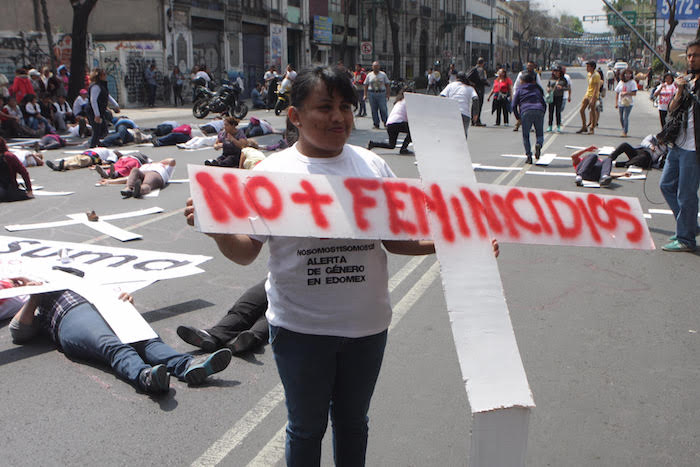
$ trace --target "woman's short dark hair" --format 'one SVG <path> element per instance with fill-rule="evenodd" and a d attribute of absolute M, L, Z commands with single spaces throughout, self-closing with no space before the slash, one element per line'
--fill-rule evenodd
<path fill-rule="evenodd" d="M 344 101 L 356 106 L 357 102 L 357 96 L 351 81 L 346 72 L 334 66 L 335 67 L 320 67 L 308 68 L 300 72 L 294 81 L 291 91 L 291 95 L 290 102 L 292 106 L 301 107 L 315 87 L 320 82 L 324 83 L 330 95 L 338 92 Z"/>
<path fill-rule="evenodd" d="M 535 83 L 536 81 L 536 77 L 534 72 L 527 72 L 522 75 L 521 80 L 524 83 Z"/>

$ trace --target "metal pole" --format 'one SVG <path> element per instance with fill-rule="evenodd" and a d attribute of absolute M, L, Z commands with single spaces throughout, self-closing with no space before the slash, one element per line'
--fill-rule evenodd
<path fill-rule="evenodd" d="M 615 14 L 620 18 L 623 22 L 642 42 L 660 61 L 666 68 L 668 71 L 673 70 L 673 67 L 668 64 L 659 53 L 656 52 L 655 48 L 650 45 L 644 38 L 631 24 L 620 12 L 616 10 L 608 0 L 602 0 L 605 5 Z"/>

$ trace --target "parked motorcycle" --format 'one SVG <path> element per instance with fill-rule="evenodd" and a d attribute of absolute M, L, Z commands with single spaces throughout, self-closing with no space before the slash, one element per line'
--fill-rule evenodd
<path fill-rule="evenodd" d="M 248 106 L 240 100 L 241 89 L 237 83 L 221 85 L 218 90 L 214 92 L 201 85 L 197 86 L 192 110 L 195 118 L 203 118 L 211 112 L 233 116 L 239 119 L 244 118 L 248 111 Z"/>

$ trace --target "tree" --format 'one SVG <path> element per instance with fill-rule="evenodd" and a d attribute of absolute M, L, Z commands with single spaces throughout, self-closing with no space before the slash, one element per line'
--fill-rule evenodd
<path fill-rule="evenodd" d="M 72 100 L 76 98 L 80 90 L 84 85 L 84 77 L 86 69 L 87 49 L 87 30 L 89 17 L 98 0 L 69 0 L 73 9 L 72 38 L 71 73 L 69 83 L 69 99 Z"/>
<path fill-rule="evenodd" d="M 392 41 L 393 60 L 392 73 L 392 78 L 395 79 L 400 76 L 401 60 L 401 56 L 399 40 L 399 25 L 394 16 L 394 0 L 385 0 L 385 5 L 387 17 L 390 26 Z"/>
<path fill-rule="evenodd" d="M 669 11 L 668 26 L 668 30 L 664 36 L 665 50 L 664 56 L 664 60 L 666 63 L 670 63 L 670 58 L 672 47 L 671 40 L 675 29 L 679 22 L 676 18 L 676 14 L 677 0 L 663 0 L 668 6 Z"/>
<path fill-rule="evenodd" d="M 358 0 L 343 0 L 343 34 L 340 49 L 340 59 L 345 60 L 346 51 L 347 47 L 348 36 L 349 18 L 351 10 L 351 5 Z M 357 11 L 357 8 L 354 9 Z"/>
<path fill-rule="evenodd" d="M 43 20 L 43 24 L 47 38 L 47 42 L 50 60 L 50 64 L 51 70 L 56 71 L 56 58 L 53 50 L 54 46 L 50 23 L 49 18 L 46 0 L 41 0 L 41 5 Z"/>

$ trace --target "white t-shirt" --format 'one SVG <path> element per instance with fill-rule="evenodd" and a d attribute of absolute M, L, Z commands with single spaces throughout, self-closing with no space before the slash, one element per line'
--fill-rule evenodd
<path fill-rule="evenodd" d="M 388 275 L 386 255 L 379 240 L 326 239 L 299 237 L 256 237 L 259 241 L 269 241 L 270 258 L 268 264 L 269 271 L 266 288 L 269 303 L 266 316 L 270 324 L 296 332 L 317 335 L 327 335 L 356 338 L 380 333 L 388 328 L 391 318 L 391 309 L 388 290 Z M 356 146 L 346 145 L 340 155 L 330 158 L 310 158 L 299 153 L 296 144 L 290 148 L 271 155 L 254 167 L 254 171 L 264 171 L 368 177 L 396 177 L 385 161 L 370 151 Z"/>
<path fill-rule="evenodd" d="M 565 90 L 563 96 L 563 100 L 568 100 L 569 96 L 569 91 L 572 87 L 572 83 L 569 74 L 564 74 L 564 77 L 566 80 L 567 81 L 569 90 Z"/>
<path fill-rule="evenodd" d="M 162 177 L 164 185 L 167 185 L 174 171 L 175 166 L 169 165 L 165 166 L 159 162 L 155 162 L 153 163 L 145 164 L 141 166 L 140 171 L 145 172 L 152 171 L 158 173 Z"/>
<path fill-rule="evenodd" d="M 297 72 L 293 70 L 286 72 L 285 76 L 280 85 L 281 89 L 279 89 L 283 92 L 286 92 L 290 90 L 293 83 L 296 78 L 297 74 Z"/>
<path fill-rule="evenodd" d="M 696 150 L 695 143 L 694 120 L 694 113 L 691 105 L 691 108 L 688 113 L 687 125 L 683 132 L 682 131 L 677 140 L 683 143 L 678 146 L 682 149 L 695 152 Z"/>
<path fill-rule="evenodd" d="M 459 103 L 460 111 L 465 117 L 471 117 L 471 108 L 473 99 L 478 99 L 478 95 L 473 87 L 466 85 L 459 81 L 456 81 L 447 85 L 440 94 L 441 96 L 450 98 L 455 100 Z"/>
<path fill-rule="evenodd" d="M 513 97 L 517 90 L 517 88 L 522 82 L 522 78 L 524 73 L 529 73 L 526 71 L 521 71 L 517 76 L 513 84 Z M 536 82 L 542 89 L 544 94 L 546 92 L 542 84 L 541 78 L 539 73 L 533 72 L 536 78 Z M 565 76 L 570 88 L 571 86 L 571 81 L 566 74 Z M 564 98 L 569 97 L 565 93 Z"/>
<path fill-rule="evenodd" d="M 382 70 L 376 73 L 372 72 L 367 73 L 365 84 L 367 86 L 369 91 L 376 92 L 386 92 L 386 90 L 390 85 L 390 81 L 385 73 Z"/>
<path fill-rule="evenodd" d="M 389 124 L 400 123 L 408 121 L 407 117 L 407 113 L 405 105 L 405 99 L 403 99 L 396 103 L 395 103 L 390 113 L 386 123 Z"/>
<path fill-rule="evenodd" d="M 25 167 L 31 167 L 36 166 L 36 160 L 32 157 L 26 157 L 34 152 L 33 151 L 21 149 L 12 149 L 11 151 Z"/>
<path fill-rule="evenodd" d="M 620 92 L 636 92 L 638 89 L 637 85 L 634 79 L 630 79 L 628 82 L 619 81 L 615 88 L 615 92 L 618 93 L 617 98 L 618 106 L 622 107 L 633 106 L 634 99 L 634 95 L 628 95 L 621 97 L 619 95 Z"/>
<path fill-rule="evenodd" d="M 210 76 L 205 71 L 201 70 L 195 74 L 195 79 L 201 78 L 207 83 L 209 83 L 211 80 Z"/>
<path fill-rule="evenodd" d="M 75 100 L 73 104 L 73 115 L 77 115 L 82 111 L 84 106 L 88 103 L 88 99 L 84 97 L 79 95 Z"/>
<path fill-rule="evenodd" d="M 85 152 L 96 152 L 102 161 L 116 162 L 118 159 L 118 157 L 114 151 L 108 148 L 104 147 L 93 147 Z"/>

